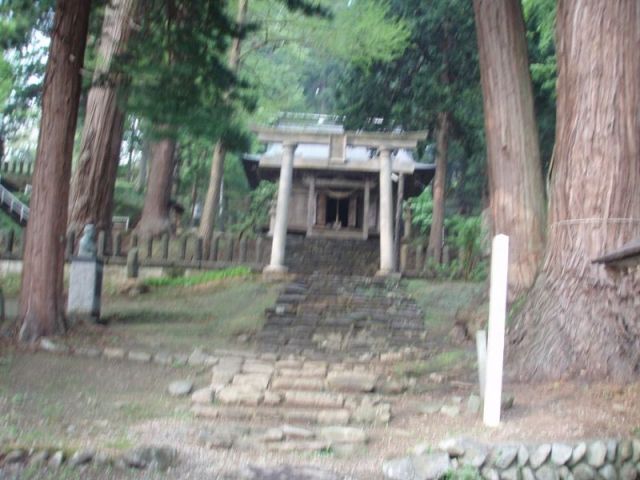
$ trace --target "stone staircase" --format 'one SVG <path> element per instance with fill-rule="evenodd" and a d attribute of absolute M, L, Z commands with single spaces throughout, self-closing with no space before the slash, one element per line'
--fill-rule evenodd
<path fill-rule="evenodd" d="M 429 354 L 424 348 L 426 333 L 423 313 L 412 298 L 404 292 L 397 280 L 316 274 L 299 278 L 283 287 L 274 307 L 266 310 L 266 323 L 257 338 L 257 351 L 243 357 L 219 357 L 213 365 L 211 385 L 194 395 L 193 413 L 202 417 L 249 422 L 262 421 L 312 425 L 367 425 L 390 422 L 393 399 L 409 387 L 407 380 L 396 375 L 393 368 L 394 362 L 424 358 Z"/>
<path fill-rule="evenodd" d="M 420 348 L 426 336 L 423 313 L 412 298 L 403 291 L 397 280 L 366 277 L 350 277 L 317 274 L 302 277 L 285 286 L 278 298 L 275 307 L 266 310 L 266 322 L 258 336 L 258 346 L 261 351 L 286 354 L 303 355 L 310 358 L 325 357 L 329 354 L 334 358 L 355 357 L 362 355 L 376 355 L 409 347 Z"/>
<path fill-rule="evenodd" d="M 405 387 L 385 374 L 386 366 L 382 364 L 373 366 L 366 362 L 338 362 L 334 363 L 290 356 L 281 358 L 265 354 L 252 358 L 222 358 L 212 369 L 212 384 L 201 392 L 194 393 L 194 397 L 202 396 L 204 401 L 199 403 L 195 397 L 193 411 L 196 415 L 208 418 L 220 418 L 247 421 L 265 420 L 297 424 L 341 425 L 356 424 L 387 423 L 391 416 L 391 404 L 383 399 L 385 395 L 401 393 Z M 209 397 L 215 396 L 215 405 L 210 404 Z"/>
<path fill-rule="evenodd" d="M 333 275 L 352 275 L 373 276 L 379 267 L 379 239 L 373 238 L 368 240 L 350 239 L 335 239 L 319 237 L 306 238 L 301 236 L 290 235 L 287 237 L 286 264 L 292 273 L 309 275 L 317 272 Z"/>

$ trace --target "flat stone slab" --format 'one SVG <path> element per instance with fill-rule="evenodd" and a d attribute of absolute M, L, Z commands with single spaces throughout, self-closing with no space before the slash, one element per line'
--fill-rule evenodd
<path fill-rule="evenodd" d="M 128 354 L 128 359 L 135 361 L 146 363 L 151 361 L 152 357 L 150 353 L 142 351 L 130 351 Z"/>
<path fill-rule="evenodd" d="M 250 386 L 262 390 L 266 390 L 269 384 L 271 376 L 267 374 L 261 373 L 248 373 L 244 374 L 236 374 L 233 378 L 232 384 L 237 385 Z"/>
<path fill-rule="evenodd" d="M 170 395 L 175 396 L 185 396 L 189 394 L 193 389 L 193 382 L 189 380 L 178 380 L 180 381 L 175 381 L 171 383 L 168 387 L 168 391 Z"/>
<path fill-rule="evenodd" d="M 312 408 L 341 408 L 344 404 L 345 400 L 343 395 L 326 392 L 293 391 L 292 391 L 286 391 L 284 395 L 284 403 L 287 405 Z"/>
<path fill-rule="evenodd" d="M 125 353 L 124 349 L 118 348 L 105 348 L 103 351 L 103 356 L 110 359 L 121 359 L 125 358 Z"/>
<path fill-rule="evenodd" d="M 244 385 L 234 385 L 226 386 L 217 393 L 216 397 L 222 404 L 257 406 L 262 400 L 264 396 L 264 391 L 256 388 L 255 386 L 246 384 Z"/>
<path fill-rule="evenodd" d="M 273 377 L 271 388 L 275 390 L 291 390 L 314 391 L 321 391 L 324 389 L 325 383 L 322 378 L 310 377 L 304 377 L 300 378 L 291 376 L 289 377 Z"/>
<path fill-rule="evenodd" d="M 373 373 L 350 371 L 331 371 L 327 376 L 326 382 L 328 387 L 333 390 L 341 392 L 367 393 L 373 391 L 379 376 Z"/>
<path fill-rule="evenodd" d="M 295 466 L 290 466 L 287 465 L 269 468 L 249 466 L 238 472 L 238 479 L 247 480 L 340 480 L 342 477 L 332 472 L 315 467 Z"/>
<path fill-rule="evenodd" d="M 328 426 L 320 429 L 318 436 L 332 444 L 337 443 L 364 443 L 368 440 L 365 431 L 362 429 L 354 427 L 336 426 Z"/>
<path fill-rule="evenodd" d="M 273 362 L 260 361 L 252 360 L 248 360 L 244 362 L 242 368 L 242 372 L 247 374 L 251 374 L 253 373 L 270 375 L 274 372 L 275 368 Z"/>

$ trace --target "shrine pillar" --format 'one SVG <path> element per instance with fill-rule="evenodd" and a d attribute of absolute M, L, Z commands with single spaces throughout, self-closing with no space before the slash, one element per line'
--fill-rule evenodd
<path fill-rule="evenodd" d="M 293 165 L 294 155 L 296 144 L 289 142 L 283 142 L 282 151 L 282 157 L 278 190 L 275 219 L 273 231 L 272 246 L 270 264 L 264 270 L 265 273 L 286 273 L 288 269 L 284 266 L 286 242 L 289 204 L 292 187 Z"/>
<path fill-rule="evenodd" d="M 393 273 L 393 209 L 392 180 L 391 176 L 392 170 L 390 151 L 388 148 L 381 147 L 379 150 L 380 172 L 379 187 L 379 203 L 380 207 L 379 216 L 380 244 L 380 269 L 377 274 L 380 275 L 388 275 Z"/>

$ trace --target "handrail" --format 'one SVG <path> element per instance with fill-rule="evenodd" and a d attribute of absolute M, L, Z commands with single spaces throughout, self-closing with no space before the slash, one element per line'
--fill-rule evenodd
<path fill-rule="evenodd" d="M 23 203 L 9 190 L 0 183 L 0 204 L 4 204 L 8 207 L 10 212 L 18 216 L 20 222 L 27 222 L 29 215 L 29 207 Z"/>

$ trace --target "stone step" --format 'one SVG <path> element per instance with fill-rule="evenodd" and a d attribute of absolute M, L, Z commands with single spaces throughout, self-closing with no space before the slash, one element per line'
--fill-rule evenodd
<path fill-rule="evenodd" d="M 356 408 L 352 411 L 347 408 L 291 408 L 279 406 L 273 407 L 227 406 L 199 404 L 193 404 L 191 411 L 196 417 L 208 419 L 221 419 L 248 422 L 267 421 L 271 424 L 285 422 L 289 424 L 309 426 L 314 425 L 350 425 L 387 424 L 391 418 L 391 408 L 389 404 L 371 405 L 364 405 Z"/>

